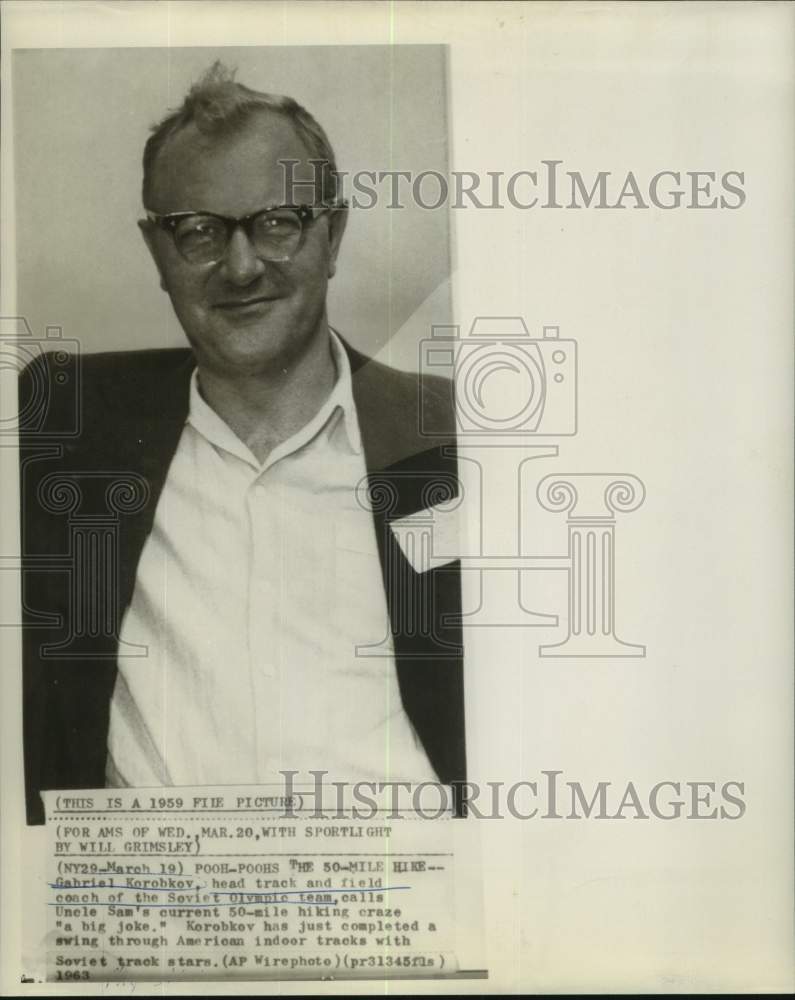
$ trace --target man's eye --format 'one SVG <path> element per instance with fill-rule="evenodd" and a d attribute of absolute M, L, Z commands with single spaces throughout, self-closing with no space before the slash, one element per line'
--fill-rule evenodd
<path fill-rule="evenodd" d="M 259 234 L 272 238 L 277 237 L 288 237 L 301 230 L 300 219 L 292 212 L 280 212 L 259 216 L 256 220 L 256 228 Z"/>
<path fill-rule="evenodd" d="M 177 226 L 176 235 L 181 242 L 193 243 L 216 240 L 225 233 L 225 227 L 217 220 L 209 219 L 188 220 Z"/>

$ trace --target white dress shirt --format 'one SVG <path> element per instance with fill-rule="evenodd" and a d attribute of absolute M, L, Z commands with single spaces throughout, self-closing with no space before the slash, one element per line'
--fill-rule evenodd
<path fill-rule="evenodd" d="M 366 474 L 347 353 L 332 332 L 332 350 L 337 373 L 334 389 L 314 419 L 260 462 L 200 395 L 197 372 L 192 375 L 188 418 L 171 465 L 139 563 L 133 597 L 122 623 L 121 641 L 148 646 L 146 658 L 121 657 L 111 707 L 107 780 L 110 786 L 241 784 L 281 781 L 280 770 L 326 770 L 330 780 L 438 780 L 402 706 L 393 656 L 357 657 L 355 647 L 382 642 L 389 634 L 387 609 L 372 515 L 358 504 L 354 489 Z"/>

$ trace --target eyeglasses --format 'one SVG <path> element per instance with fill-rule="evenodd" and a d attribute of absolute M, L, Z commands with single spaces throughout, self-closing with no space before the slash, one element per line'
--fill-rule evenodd
<path fill-rule="evenodd" d="M 332 206 L 282 205 L 273 206 L 239 218 L 230 217 L 208 212 L 181 212 L 162 215 L 149 211 L 145 212 L 150 221 L 171 235 L 177 250 L 188 263 L 200 265 L 216 263 L 223 257 L 233 233 L 238 227 L 242 227 L 257 256 L 262 260 L 274 262 L 287 262 L 299 251 L 305 236 L 307 222 L 312 222 L 322 214 L 331 210 Z"/>

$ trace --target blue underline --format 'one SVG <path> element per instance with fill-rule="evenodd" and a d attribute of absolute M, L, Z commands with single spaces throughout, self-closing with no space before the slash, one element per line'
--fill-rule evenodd
<path fill-rule="evenodd" d="M 107 906 L 146 908 L 171 908 L 188 909 L 238 906 L 242 908 L 260 905 L 267 905 L 271 906 L 284 905 L 327 906 L 332 904 L 317 901 L 278 900 L 280 901 L 251 901 L 236 903 L 231 902 L 207 903 L 192 903 L 184 902 L 162 903 L 141 903 L 129 901 L 80 903 L 70 902 L 55 902 L 46 904 L 50 906 L 80 906 L 84 907 Z M 377 891 L 375 890 L 354 890 L 358 891 Z"/>
<path fill-rule="evenodd" d="M 194 876 L 183 874 L 168 874 L 164 873 L 156 874 L 148 874 L 144 873 L 137 875 L 133 872 L 126 871 L 122 872 L 118 872 L 110 870 L 103 870 L 90 873 L 96 875 L 111 875 L 124 876 L 133 875 L 140 878 L 193 878 Z M 51 887 L 56 884 L 50 883 Z"/>
<path fill-rule="evenodd" d="M 281 890 L 277 889 L 259 892 L 243 890 L 214 890 L 203 886 L 179 888 L 167 887 L 145 887 L 125 885 L 100 885 L 92 884 L 76 886 L 69 886 L 56 883 L 48 883 L 53 890 L 72 891 L 81 891 L 91 889 L 129 889 L 137 891 L 166 891 L 179 892 L 202 891 L 211 892 L 216 895 L 246 895 L 265 896 L 288 895 L 305 893 L 358 892 L 376 892 L 402 890 L 412 888 L 408 886 L 352 888 L 310 888 L 291 890 Z"/>

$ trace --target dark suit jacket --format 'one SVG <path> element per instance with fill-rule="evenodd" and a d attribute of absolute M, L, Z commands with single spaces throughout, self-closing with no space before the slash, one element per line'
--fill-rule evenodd
<path fill-rule="evenodd" d="M 39 790 L 103 787 L 110 702 L 116 677 L 121 618 L 132 597 L 138 563 L 187 414 L 193 356 L 187 348 L 73 356 L 54 351 L 34 360 L 22 374 L 20 393 L 24 735 L 28 822 L 44 821 Z M 446 380 L 398 372 L 366 358 L 346 345 L 353 373 L 353 393 L 361 429 L 402 701 L 441 781 L 455 786 L 460 811 L 460 783 L 465 780 L 462 647 L 460 626 L 455 620 L 460 612 L 460 567 L 457 563 L 417 574 L 404 556 L 389 527 L 389 521 L 415 513 L 458 493 L 451 385 Z M 443 429 L 431 439 L 419 433 L 422 412 L 428 426 Z"/>

